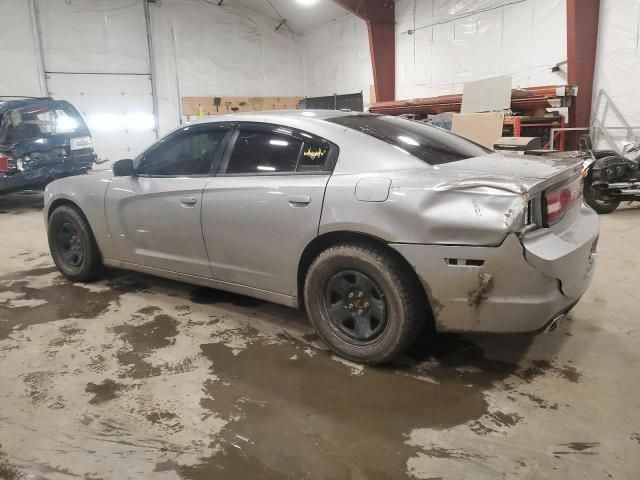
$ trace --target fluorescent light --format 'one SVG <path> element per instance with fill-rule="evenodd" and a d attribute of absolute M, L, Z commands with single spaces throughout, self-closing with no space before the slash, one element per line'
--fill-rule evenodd
<path fill-rule="evenodd" d="M 136 130 L 151 130 L 154 128 L 155 124 L 154 118 L 152 114 L 139 112 L 135 112 L 133 113 L 129 113 L 124 116 L 124 122 L 127 129 Z"/>
<path fill-rule="evenodd" d="M 410 137 L 402 135 L 401 135 L 397 138 L 401 141 L 409 145 L 415 146 L 419 146 L 420 145 L 417 141 Z"/>
<path fill-rule="evenodd" d="M 65 114 L 58 116 L 56 123 L 56 131 L 67 131 L 69 132 L 75 130 L 78 126 L 77 122 L 72 118 Z"/>
<path fill-rule="evenodd" d="M 316 3 L 317 3 L 318 0 L 297 0 L 297 3 L 304 6 L 310 6 Z"/>
<path fill-rule="evenodd" d="M 134 130 L 153 130 L 155 123 L 154 117 L 151 113 L 137 112 L 131 112 L 133 113 L 121 114 L 103 113 L 91 115 L 88 119 L 88 123 L 91 129 L 97 131 L 112 131 L 121 129 Z"/>
<path fill-rule="evenodd" d="M 271 145 L 280 146 L 288 146 L 289 144 L 289 142 L 283 140 L 271 139 L 270 138 L 269 142 Z"/>
<path fill-rule="evenodd" d="M 275 167 L 271 166 L 266 166 L 258 165 L 257 168 L 258 170 L 263 171 L 275 171 L 276 169 Z"/>
<path fill-rule="evenodd" d="M 119 115 L 111 114 L 94 114 L 88 118 L 88 122 L 91 129 L 97 131 L 113 131 L 117 129 L 121 126 L 121 119 Z"/>

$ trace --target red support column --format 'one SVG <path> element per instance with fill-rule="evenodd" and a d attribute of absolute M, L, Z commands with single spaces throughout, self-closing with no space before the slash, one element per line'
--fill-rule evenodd
<path fill-rule="evenodd" d="M 395 0 L 333 0 L 338 4 L 355 15 L 363 19 L 367 22 L 375 91 L 377 102 L 386 101 L 393 101 L 395 97 Z"/>
<path fill-rule="evenodd" d="M 568 85 L 578 85 L 578 94 L 569 110 L 569 126 L 574 127 L 590 127 L 591 113 L 598 30 L 600 0 L 567 0 L 567 50 L 568 72 Z M 567 149 L 578 149 L 578 134 L 569 133 L 567 137 Z"/>

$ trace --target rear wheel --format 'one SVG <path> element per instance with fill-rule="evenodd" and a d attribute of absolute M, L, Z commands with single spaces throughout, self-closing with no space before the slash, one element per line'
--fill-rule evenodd
<path fill-rule="evenodd" d="M 304 295 L 307 312 L 318 334 L 333 351 L 350 360 L 370 364 L 380 364 L 390 361 L 405 351 L 416 338 L 425 322 L 425 300 L 422 293 L 400 263 L 381 249 L 367 246 L 344 244 L 327 249 L 318 256 L 309 269 L 305 282 Z"/>
<path fill-rule="evenodd" d="M 614 198 L 601 195 L 597 190 L 593 188 L 593 172 L 589 172 L 584 182 L 584 196 L 585 202 L 599 214 L 607 214 L 611 213 L 617 209 L 621 201 Z"/>
<path fill-rule="evenodd" d="M 59 270 L 67 277 L 73 281 L 87 281 L 96 277 L 100 271 L 101 263 L 99 251 L 90 227 L 86 219 L 78 209 L 72 206 L 64 205 L 55 209 L 49 218 L 48 227 L 48 239 L 50 251 L 54 261 Z"/>

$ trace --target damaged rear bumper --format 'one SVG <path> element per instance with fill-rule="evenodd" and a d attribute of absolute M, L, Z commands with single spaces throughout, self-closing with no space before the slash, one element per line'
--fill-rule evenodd
<path fill-rule="evenodd" d="M 555 232 L 550 229 L 540 229 L 525 235 L 522 239 L 511 233 L 499 247 L 477 247 L 401 244 L 392 244 L 414 267 L 422 281 L 430 300 L 438 331 L 472 331 L 506 333 L 519 333 L 540 331 L 555 318 L 571 309 L 586 291 L 594 274 L 596 261 L 595 249 L 599 234 L 599 221 L 596 214 L 587 207 L 581 207 L 577 220 L 565 232 Z"/>
<path fill-rule="evenodd" d="M 51 164 L 38 168 L 4 176 L 0 176 L 0 193 L 7 193 L 27 189 L 42 188 L 52 181 L 64 177 L 84 173 L 90 169 L 93 164 L 93 160 L 89 161 L 74 161 L 62 162 Z"/>

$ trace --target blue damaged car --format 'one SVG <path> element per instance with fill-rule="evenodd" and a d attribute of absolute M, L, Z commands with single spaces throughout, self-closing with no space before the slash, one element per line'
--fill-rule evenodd
<path fill-rule="evenodd" d="M 0 100 L 0 194 L 21 190 L 43 188 L 50 182 L 56 179 L 84 173 L 91 168 L 96 157 L 89 130 L 78 111 L 68 101 L 45 98 L 23 98 L 4 101 Z"/>

